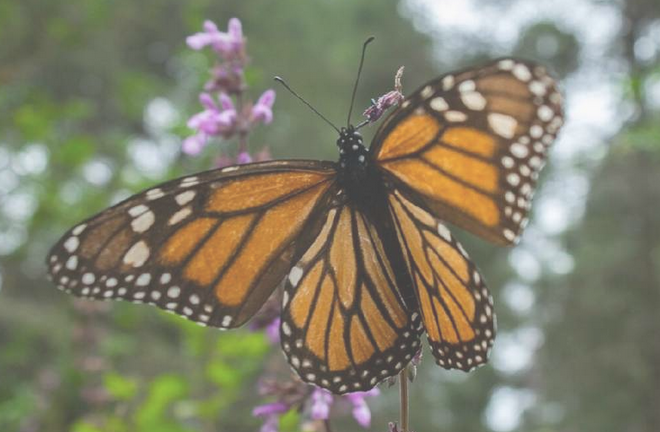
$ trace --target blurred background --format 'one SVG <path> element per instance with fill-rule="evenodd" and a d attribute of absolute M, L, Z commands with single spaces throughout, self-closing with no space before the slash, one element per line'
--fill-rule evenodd
<path fill-rule="evenodd" d="M 545 2 L 489 0 L 314 1 L 105 0 L 0 0 L 0 430 L 10 432 L 257 431 L 261 423 L 249 413 L 260 400 L 256 390 L 259 377 L 266 371 L 286 370 L 283 356 L 261 334 L 244 331 L 224 333 L 201 328 L 151 307 L 114 303 L 76 301 L 46 282 L 44 260 L 48 249 L 70 225 L 124 197 L 163 180 L 210 168 L 221 150 L 232 156 L 236 142 L 211 144 L 197 157 L 181 154 L 181 140 L 190 135 L 186 120 L 201 109 L 197 99 L 214 58 L 187 48 L 184 40 L 210 18 L 224 30 L 229 17 L 241 18 L 252 62 L 247 73 L 252 98 L 273 85 L 272 75 L 280 75 L 329 118 L 341 124 L 346 115 L 361 45 L 367 35 L 374 35 L 357 98 L 359 111 L 392 87 L 395 70 L 404 64 L 404 94 L 438 74 L 505 54 L 539 60 L 560 76 L 566 99 L 566 123 L 540 181 L 531 221 L 520 245 L 512 249 L 498 248 L 463 233 L 457 233 L 486 276 L 495 299 L 500 330 L 489 365 L 469 374 L 443 371 L 427 355 L 411 388 L 411 425 L 414 431 L 466 432 L 491 431 L 659 432 L 660 428 L 660 3 L 656 0 L 560 0 Z M 260 127 L 250 138 L 251 152 L 267 147 L 275 158 L 336 158 L 335 132 L 279 87 L 272 124 Z M 382 396 L 369 400 L 374 415 L 371 430 L 384 432 L 398 411 L 397 390 L 382 388 Z M 295 412 L 283 420 L 282 431 L 300 431 Z M 351 419 L 340 420 L 341 430 L 360 429 Z"/>

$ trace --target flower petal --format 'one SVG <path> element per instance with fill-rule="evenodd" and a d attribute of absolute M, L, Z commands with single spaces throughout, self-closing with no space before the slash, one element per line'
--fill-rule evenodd
<path fill-rule="evenodd" d="M 312 404 L 310 411 L 311 418 L 314 420 L 325 420 L 329 418 L 330 407 L 333 401 L 333 397 L 330 393 L 322 389 L 318 388 L 314 390 L 311 396 Z"/>
<path fill-rule="evenodd" d="M 205 20 L 203 24 L 204 31 L 207 33 L 220 33 L 218 28 L 216 24 L 212 21 L 210 20 Z"/>
<path fill-rule="evenodd" d="M 264 92 L 260 97 L 257 102 L 257 105 L 264 105 L 270 108 L 272 108 L 273 105 L 275 100 L 276 94 L 274 90 L 273 89 L 269 89 Z"/>
<path fill-rule="evenodd" d="M 207 93 L 201 93 L 199 96 L 199 100 L 202 105 L 208 110 L 218 110 L 218 107 L 215 101 L 211 95 Z"/>
<path fill-rule="evenodd" d="M 228 34 L 236 41 L 242 41 L 243 36 L 242 29 L 242 25 L 241 21 L 237 18 L 231 18 L 228 23 Z"/>
<path fill-rule="evenodd" d="M 235 110 L 234 105 L 232 99 L 228 95 L 224 93 L 220 93 L 219 100 L 220 100 L 220 104 L 223 110 Z"/>
<path fill-rule="evenodd" d="M 364 400 L 362 400 L 361 403 L 355 404 L 352 413 L 354 418 L 362 427 L 367 428 L 370 426 L 371 420 L 371 414 L 370 410 L 368 406 Z"/>
<path fill-rule="evenodd" d="M 208 139 L 207 135 L 202 133 L 198 133 L 185 139 L 182 144 L 182 151 L 189 155 L 198 155 L 203 149 L 207 143 Z"/>
<path fill-rule="evenodd" d="M 274 402 L 255 407 L 252 412 L 253 417 L 263 417 L 270 416 L 276 414 L 281 414 L 286 412 L 290 409 L 289 405 L 282 402 Z"/>
<path fill-rule="evenodd" d="M 253 159 L 249 153 L 245 151 L 241 152 L 237 155 L 237 162 L 238 164 L 242 164 L 251 163 Z M 279 337 L 279 319 L 276 319 L 277 323 L 276 328 L 277 334 Z M 268 328 L 272 326 L 272 322 L 267 328 L 267 335 L 268 333 Z M 268 335 L 270 339 L 270 337 L 272 335 Z"/>
<path fill-rule="evenodd" d="M 207 33 L 197 33 L 187 37 L 186 42 L 189 47 L 195 50 L 199 50 L 203 48 L 208 45 L 212 44 L 216 38 L 214 36 Z"/>

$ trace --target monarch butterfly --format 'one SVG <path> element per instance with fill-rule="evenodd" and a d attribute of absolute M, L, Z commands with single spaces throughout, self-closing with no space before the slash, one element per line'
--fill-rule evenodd
<path fill-rule="evenodd" d="M 289 363 L 302 379 L 338 394 L 368 390 L 381 381 L 400 372 L 420 348 L 420 338 L 425 331 L 434 357 L 441 367 L 467 371 L 486 362 L 496 331 L 491 297 L 480 273 L 445 224 L 451 223 L 498 245 L 513 245 L 526 225 L 533 191 L 548 150 L 562 124 L 562 97 L 543 66 L 505 57 L 480 67 L 450 73 L 428 82 L 403 101 L 382 123 L 368 149 L 356 127 L 349 125 L 338 132 L 339 161 L 283 160 L 227 167 L 173 180 L 139 193 L 75 226 L 54 246 L 48 258 L 49 274 L 60 289 L 83 298 L 119 299 L 152 304 L 203 325 L 226 329 L 239 327 L 251 318 L 283 281 L 280 343 Z"/>

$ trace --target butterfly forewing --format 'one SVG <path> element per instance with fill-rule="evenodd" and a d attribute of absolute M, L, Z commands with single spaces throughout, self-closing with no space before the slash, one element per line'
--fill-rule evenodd
<path fill-rule="evenodd" d="M 282 280 L 297 258 L 296 251 L 312 239 L 307 224 L 311 216 L 326 209 L 323 204 L 334 183 L 335 171 L 331 164 L 312 161 L 271 162 L 211 171 L 169 182 L 134 196 L 73 228 L 54 247 L 49 256 L 50 275 L 60 288 L 77 296 L 99 299 L 121 299 L 152 304 L 202 324 L 223 328 L 238 327 L 253 315 Z"/>
<path fill-rule="evenodd" d="M 429 83 L 412 94 L 381 126 L 370 151 L 380 167 L 410 195 L 430 209 L 434 215 L 494 242 L 507 244 L 515 242 L 528 221 L 527 216 L 539 172 L 545 163 L 548 147 L 553 142 L 562 123 L 561 97 L 554 81 L 543 68 L 532 63 L 509 59 L 503 59 L 482 67 L 447 75 Z"/>
<path fill-rule="evenodd" d="M 477 268 L 468 257 L 466 252 L 451 234 L 445 225 L 424 210 L 407 200 L 400 192 L 395 190 L 389 197 L 390 209 L 401 245 L 414 285 L 431 350 L 438 364 L 448 369 L 470 370 L 485 363 L 495 336 L 495 318 L 492 306 L 492 299 Z"/>
<path fill-rule="evenodd" d="M 289 363 L 304 380 L 337 393 L 367 390 L 386 378 L 395 375 L 406 365 L 419 349 L 420 316 L 407 309 L 397 290 L 395 278 L 379 237 L 374 227 L 362 213 L 346 205 L 331 210 L 317 238 L 290 273 L 285 286 L 281 327 L 282 346 Z"/>

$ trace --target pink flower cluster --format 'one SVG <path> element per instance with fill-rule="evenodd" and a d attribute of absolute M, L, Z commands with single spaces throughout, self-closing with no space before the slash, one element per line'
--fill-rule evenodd
<path fill-rule="evenodd" d="M 218 55 L 218 63 L 213 67 L 211 80 L 205 85 L 205 92 L 201 93 L 199 100 L 204 109 L 190 118 L 187 125 L 196 132 L 183 141 L 183 152 L 192 155 L 199 154 L 212 138 L 217 137 L 227 140 L 235 136 L 239 136 L 239 156 L 232 162 L 241 163 L 251 162 L 252 158 L 247 151 L 247 134 L 259 123 L 268 124 L 273 120 L 272 106 L 275 100 L 275 91 L 271 89 L 264 92 L 254 104 L 245 100 L 246 87 L 244 73 L 248 60 L 245 50 L 246 40 L 243 35 L 241 22 L 236 18 L 229 19 L 228 32 L 221 32 L 213 22 L 207 20 L 204 24 L 204 30 L 187 38 L 187 43 L 190 48 L 199 50 L 209 47 Z"/>
<path fill-rule="evenodd" d="M 256 407 L 253 411 L 253 416 L 262 418 L 264 422 L 260 432 L 278 432 L 279 417 L 292 409 L 297 409 L 305 413 L 306 417 L 312 421 L 329 421 L 332 406 L 336 404 L 350 407 L 354 418 L 362 427 L 367 428 L 371 425 L 371 412 L 365 398 L 380 395 L 379 389 L 375 388 L 369 391 L 351 393 L 341 396 L 336 396 L 323 389 L 310 386 L 301 382 L 281 384 L 271 381 L 262 381 L 260 392 L 264 395 L 278 397 L 277 401 Z"/>

